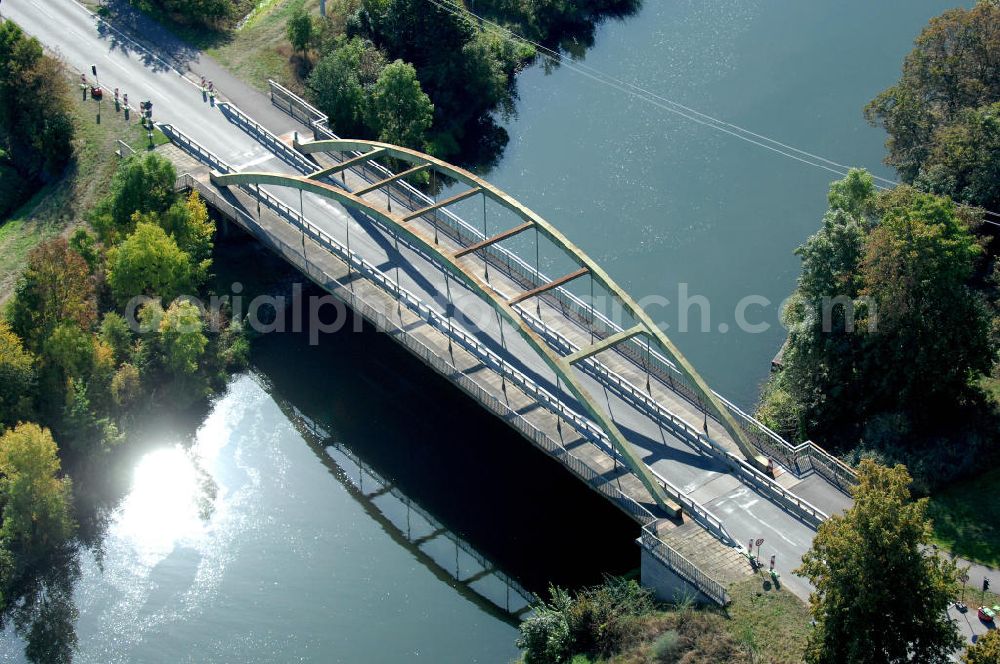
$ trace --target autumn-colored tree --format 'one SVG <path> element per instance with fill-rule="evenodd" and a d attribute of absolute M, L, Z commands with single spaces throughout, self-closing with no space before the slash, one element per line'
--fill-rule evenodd
<path fill-rule="evenodd" d="M 82 330 L 90 330 L 97 320 L 97 304 L 94 281 L 86 261 L 72 249 L 64 238 L 59 237 L 42 243 L 29 253 L 26 267 L 16 287 L 15 294 L 9 310 L 9 318 L 12 328 L 30 348 L 38 350 L 48 336 L 61 323 L 68 322 L 74 324 Z"/>
<path fill-rule="evenodd" d="M 69 479 L 61 476 L 56 444 L 49 430 L 32 423 L 23 423 L 4 433 L 0 440 L 0 499 L 3 505 L 0 532 L 0 544 L 13 553 L 19 567 L 23 569 L 32 567 L 64 544 L 72 533 L 74 525 L 71 513 L 71 485 Z"/>
<path fill-rule="evenodd" d="M 30 418 L 33 412 L 33 402 L 36 386 L 35 356 L 24 348 L 20 339 L 5 321 L 0 320 L 0 428 L 12 426 L 19 421 Z"/>
<path fill-rule="evenodd" d="M 964 664 L 996 664 L 1000 663 L 1000 633 L 996 630 L 991 630 L 979 636 L 975 644 L 971 645 L 963 657 Z"/>
<path fill-rule="evenodd" d="M 858 486 L 853 490 L 854 504 L 844 515 L 835 515 L 820 525 L 811 549 L 804 555 L 798 573 L 808 578 L 815 588 L 809 603 L 816 625 L 809 638 L 806 660 L 811 664 L 932 664 L 949 662 L 951 654 L 962 644 L 962 638 L 946 611 L 959 589 L 959 571 L 953 562 L 942 557 L 930 548 L 930 524 L 926 517 L 927 500 L 910 500 L 910 477 L 904 466 L 887 468 L 867 459 L 858 467 Z"/>
<path fill-rule="evenodd" d="M 192 191 L 186 199 L 175 203 L 163 213 L 155 217 L 155 221 L 174 239 L 180 249 L 191 257 L 192 265 L 192 273 L 194 281 L 199 282 L 205 279 L 211 266 L 215 230 L 215 225 L 197 191 Z"/>
<path fill-rule="evenodd" d="M 136 402 L 142 393 L 141 379 L 139 371 L 135 366 L 129 363 L 123 363 L 116 372 L 111 383 L 111 389 L 112 397 L 116 406 L 123 409 L 127 408 Z"/>

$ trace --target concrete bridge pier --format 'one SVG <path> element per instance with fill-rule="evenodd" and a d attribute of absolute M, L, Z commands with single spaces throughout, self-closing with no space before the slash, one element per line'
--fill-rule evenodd
<path fill-rule="evenodd" d="M 651 590 L 656 598 L 661 601 L 671 603 L 677 603 L 693 599 L 696 604 L 717 605 L 718 601 L 707 596 L 696 587 L 665 565 L 645 547 L 640 544 L 641 557 L 640 574 L 640 582 L 642 586 Z"/>

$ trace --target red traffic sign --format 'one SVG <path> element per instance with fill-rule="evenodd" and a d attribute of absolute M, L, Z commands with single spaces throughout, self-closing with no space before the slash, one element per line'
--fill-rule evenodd
<path fill-rule="evenodd" d="M 755 546 L 759 548 L 764 542 L 764 538 L 760 538 L 756 540 L 755 545 Z"/>

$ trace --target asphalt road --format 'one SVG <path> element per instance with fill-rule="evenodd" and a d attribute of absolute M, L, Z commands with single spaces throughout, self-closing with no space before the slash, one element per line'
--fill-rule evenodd
<path fill-rule="evenodd" d="M 154 103 L 154 120 L 172 124 L 239 170 L 297 172 L 204 100 L 197 85 L 174 66 L 178 63 L 213 80 L 220 92 L 276 134 L 307 130 L 272 106 L 267 97 L 230 77 L 213 61 L 187 49 L 178 59 L 178 46 L 161 30 L 142 31 L 144 44 L 162 55 L 154 55 L 96 18 L 74 0 L 7 0 L 2 7 L 4 17 L 15 21 L 63 59 L 70 68 L 89 73 L 91 64 L 96 64 L 102 86 L 126 91 L 134 105 L 147 98 Z M 650 466 L 718 515 L 738 542 L 764 537 L 764 556 L 777 555 L 777 567 L 786 586 L 803 597 L 809 592 L 808 584 L 790 574 L 810 545 L 814 532 L 793 516 L 742 483 L 718 460 L 699 453 L 587 377 L 584 381 L 593 394 L 607 394 L 606 405 L 625 434 Z M 373 225 L 326 200 L 308 194 L 302 198 L 303 213 L 313 223 L 342 241 L 350 224 L 351 248 L 391 275 L 398 266 L 402 286 L 443 311 L 445 286 L 443 276 L 420 256 L 401 244 L 397 253 L 394 241 Z M 502 345 L 498 325 L 486 314 L 474 318 L 484 322 L 473 332 L 500 352 L 506 351 L 513 364 L 555 393 L 557 388 L 551 371 L 520 338 L 507 329 Z M 483 303 L 474 295 L 451 284 L 455 307 L 464 312 L 483 312 Z M 298 193 L 274 188 L 271 192 L 293 208 L 300 206 Z M 813 490 L 833 501 L 836 493 L 822 487 Z M 104 113 L 112 112 L 105 103 Z"/>

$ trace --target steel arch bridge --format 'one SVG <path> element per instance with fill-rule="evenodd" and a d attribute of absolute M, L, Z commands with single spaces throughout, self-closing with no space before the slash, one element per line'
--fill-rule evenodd
<path fill-rule="evenodd" d="M 592 259 L 549 222 L 505 192 L 468 171 L 419 151 L 376 141 L 342 139 L 299 142 L 297 135 L 293 146 L 302 153 L 355 153 L 332 167 L 320 168 L 306 176 L 261 172 L 212 173 L 212 182 L 218 186 L 261 185 L 286 187 L 332 200 L 375 218 L 438 261 L 447 272 L 493 308 L 543 360 L 605 434 L 660 507 L 673 514 L 679 511 L 629 444 L 610 414 L 606 413 L 595 396 L 574 373 L 575 364 L 639 336 L 670 358 L 700 399 L 707 413 L 711 413 L 729 434 L 747 460 L 762 469 L 764 463 L 733 416 L 667 335 L 651 319 L 645 311 Z M 637 324 L 566 355 L 557 352 L 535 332 L 513 305 L 587 275 L 603 287 Z M 534 228 L 570 258 L 578 268 L 565 275 L 506 299 L 476 274 L 474 257 L 490 246 Z M 433 236 L 408 222 L 477 195 L 493 201 L 520 218 L 521 224 L 456 250 L 448 250 L 439 245 Z M 362 197 L 417 172 L 437 173 L 469 187 L 465 190 L 423 208 L 395 213 Z M 340 172 L 380 158 L 388 158 L 409 166 L 353 193 L 322 180 Z"/>

